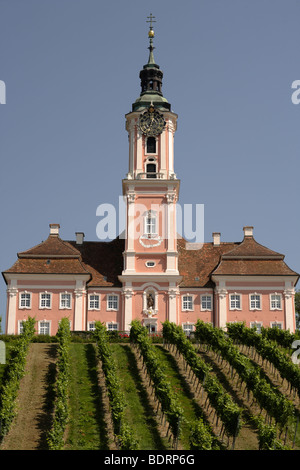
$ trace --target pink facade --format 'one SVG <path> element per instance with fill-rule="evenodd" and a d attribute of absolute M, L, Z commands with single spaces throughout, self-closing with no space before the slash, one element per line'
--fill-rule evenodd
<path fill-rule="evenodd" d="M 160 332 L 165 319 L 177 323 L 189 334 L 199 319 L 225 329 L 227 322 L 245 321 L 247 326 L 276 326 L 295 331 L 295 317 L 294 294 L 299 275 L 285 264 L 284 256 L 259 244 L 253 237 L 253 227 L 244 227 L 244 236 L 242 242 L 221 242 L 219 233 L 213 233 L 213 240 L 193 249 L 185 240 L 177 238 L 176 206 L 179 200 L 180 182 L 174 170 L 174 139 L 178 117 L 162 94 L 162 72 L 154 60 L 151 39 L 149 61 L 140 72 L 142 93 L 132 106 L 132 111 L 126 115 L 126 129 L 128 133 L 129 151 L 128 171 L 122 181 L 123 195 L 126 201 L 126 222 L 125 239 L 118 238 L 109 243 L 84 241 L 84 233 L 76 233 L 76 241 L 64 241 L 59 234 L 59 224 L 50 224 L 50 235 L 44 242 L 18 255 L 16 263 L 3 273 L 7 288 L 6 333 L 19 334 L 22 322 L 29 316 L 36 318 L 38 333 L 55 335 L 61 318 L 68 317 L 73 331 L 92 331 L 96 320 L 105 323 L 110 330 L 129 331 L 132 320 L 138 319 L 152 332 Z"/>

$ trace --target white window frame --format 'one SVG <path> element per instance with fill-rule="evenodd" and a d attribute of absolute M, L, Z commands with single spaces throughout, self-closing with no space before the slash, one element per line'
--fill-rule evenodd
<path fill-rule="evenodd" d="M 144 215 L 144 236 L 148 238 L 153 238 L 157 237 L 158 233 L 158 220 L 156 212 L 152 210 L 148 210 Z"/>
<path fill-rule="evenodd" d="M 195 327 L 194 323 L 191 323 L 186 322 L 182 323 L 182 328 L 185 334 L 188 335 L 193 332 L 195 331 Z"/>
<path fill-rule="evenodd" d="M 280 327 L 278 328 L 282 330 L 283 328 L 283 323 L 282 321 L 278 321 L 274 320 L 276 321 L 272 321 L 270 322 L 270 326 L 271 328 Z"/>
<path fill-rule="evenodd" d="M 20 336 L 23 332 L 23 322 L 27 321 L 25 320 L 19 320 L 18 323 L 18 333 Z"/>
<path fill-rule="evenodd" d="M 182 311 L 194 311 L 194 295 L 187 293 L 183 294 L 182 295 Z M 187 299 L 188 297 L 192 300 L 185 300 L 185 296 Z M 185 307 L 185 303 L 187 304 Z M 191 303 L 191 308 L 190 306 Z"/>
<path fill-rule="evenodd" d="M 96 293 L 90 293 L 88 296 L 88 310 L 95 310 L 99 311 L 100 309 L 100 294 L 95 292 Z M 92 297 L 98 297 L 98 300 L 92 299 Z M 98 302 L 98 307 L 95 307 L 95 303 Z M 92 303 L 93 301 L 94 305 L 92 307 Z"/>
<path fill-rule="evenodd" d="M 32 296 L 31 292 L 25 291 L 23 291 L 19 293 L 19 309 L 31 309 L 32 301 Z M 29 305 L 26 305 L 28 298 L 22 299 L 22 295 L 29 296 Z M 25 305 L 22 305 L 22 301 L 25 300 Z"/>
<path fill-rule="evenodd" d="M 200 303 L 201 311 L 212 311 L 213 307 L 213 299 L 212 294 L 202 294 L 200 297 Z M 208 296 L 210 299 L 210 307 L 207 306 L 207 300 Z M 203 305 L 204 301 L 206 304 L 206 306 Z M 206 298 L 206 300 L 203 299 Z"/>
<path fill-rule="evenodd" d="M 148 137 L 146 137 L 145 142 L 145 156 L 149 156 L 148 157 L 145 163 L 145 173 L 146 171 L 146 164 L 149 163 L 157 163 L 156 159 L 155 157 L 153 162 L 152 157 L 153 156 L 158 155 L 158 138 L 154 136 L 151 136 L 155 138 L 156 144 L 156 152 L 154 153 L 147 152 L 147 147 L 148 149 L 147 143 Z"/>
<path fill-rule="evenodd" d="M 107 331 L 118 331 L 119 329 L 119 324 L 118 322 L 110 321 L 111 322 L 107 322 L 106 325 Z"/>
<path fill-rule="evenodd" d="M 145 263 L 146 267 L 149 268 L 154 268 L 156 266 L 156 262 L 152 260 L 147 260 Z"/>
<path fill-rule="evenodd" d="M 261 334 L 261 329 L 263 326 L 263 322 L 259 321 L 252 321 L 254 322 L 250 322 L 250 328 L 256 328 L 256 331 L 259 334 Z M 258 327 L 259 329 L 258 331 L 257 329 Z"/>
<path fill-rule="evenodd" d="M 242 310 L 242 295 L 238 293 L 234 292 L 229 294 L 229 309 L 232 310 L 238 310 L 238 311 Z M 239 302 L 240 307 L 237 307 L 237 302 Z M 239 300 L 235 299 L 238 297 L 239 297 Z M 235 297 L 234 299 L 231 297 Z"/>
<path fill-rule="evenodd" d="M 52 307 L 52 293 L 45 291 L 44 292 L 40 292 L 39 297 L 39 309 L 51 309 Z M 50 305 L 44 305 L 43 307 L 42 302 L 45 299 L 42 299 L 43 294 L 44 295 L 50 296 L 49 301 L 50 299 Z"/>
<path fill-rule="evenodd" d="M 95 326 L 96 321 L 88 321 L 88 326 L 87 324 L 88 328 L 87 327 L 88 331 L 95 331 L 96 327 Z"/>
<path fill-rule="evenodd" d="M 59 309 L 61 309 L 68 310 L 72 308 L 72 294 L 69 292 L 65 291 L 60 293 L 59 304 Z M 63 305 L 63 302 L 65 302 L 65 299 L 64 301 L 63 296 L 68 296 L 69 300 L 69 306 Z"/>
<path fill-rule="evenodd" d="M 253 311 L 256 310 L 262 310 L 262 294 L 261 294 L 254 292 L 249 294 L 249 310 Z M 251 305 L 252 299 L 251 301 L 251 296 L 254 296 L 259 297 L 259 300 L 255 299 L 254 302 L 255 302 L 255 306 L 253 308 Z M 257 301 L 259 301 L 259 307 L 257 307 Z"/>
<path fill-rule="evenodd" d="M 282 294 L 275 292 L 274 293 L 270 293 L 270 297 L 269 295 L 270 301 L 270 310 L 274 311 L 275 310 L 282 310 Z M 278 299 L 272 300 L 272 296 L 278 297 L 276 298 Z M 272 302 L 275 302 L 275 306 L 273 308 L 272 306 Z M 277 306 L 277 302 L 279 299 L 279 306 Z"/>
<path fill-rule="evenodd" d="M 112 294 L 107 294 L 107 311 L 118 311 L 119 309 L 119 295 L 114 293 L 110 293 Z M 110 297 L 116 297 L 116 300 L 117 306 L 109 307 L 109 303 L 111 302 Z"/>
<path fill-rule="evenodd" d="M 40 320 L 38 323 L 38 334 L 42 335 L 46 335 L 51 334 L 51 321 L 49 320 Z M 41 332 L 41 328 L 45 328 L 43 327 L 45 326 L 41 327 L 41 324 L 45 324 L 44 323 L 48 324 L 49 332 L 45 333 L 47 332 Z"/>
<path fill-rule="evenodd" d="M 152 321 L 145 323 L 145 325 L 144 325 L 147 329 L 149 334 L 153 334 L 157 333 L 157 323 L 155 321 Z M 151 332 L 152 328 L 154 328 L 153 332 L 152 330 Z"/>

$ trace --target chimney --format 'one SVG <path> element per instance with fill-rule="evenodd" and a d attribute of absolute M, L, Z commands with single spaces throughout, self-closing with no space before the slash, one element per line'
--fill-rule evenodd
<path fill-rule="evenodd" d="M 76 244 L 81 245 L 83 244 L 85 234 L 82 232 L 77 232 L 75 233 L 76 237 Z"/>
<path fill-rule="evenodd" d="M 60 226 L 59 224 L 49 224 L 50 230 L 50 235 L 53 236 L 59 236 L 59 232 Z"/>
<path fill-rule="evenodd" d="M 213 245 L 216 246 L 220 246 L 220 241 L 221 233 L 217 232 L 213 232 L 212 234 L 213 240 Z"/>
<path fill-rule="evenodd" d="M 243 226 L 244 236 L 245 237 L 253 237 L 253 227 L 251 226 L 245 226 L 244 228 Z"/>

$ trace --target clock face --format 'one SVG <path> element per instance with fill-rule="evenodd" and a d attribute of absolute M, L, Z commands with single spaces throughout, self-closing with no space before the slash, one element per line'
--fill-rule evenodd
<path fill-rule="evenodd" d="M 141 132 L 147 136 L 155 136 L 159 134 L 163 131 L 165 124 L 164 118 L 162 114 L 161 114 L 156 110 L 151 105 L 147 111 L 146 111 L 140 116 L 139 125 Z"/>

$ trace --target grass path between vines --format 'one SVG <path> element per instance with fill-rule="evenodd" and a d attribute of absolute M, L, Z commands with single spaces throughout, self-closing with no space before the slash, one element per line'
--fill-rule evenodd
<path fill-rule="evenodd" d="M 107 421 L 107 407 L 104 402 L 105 398 L 103 393 L 103 389 L 99 386 L 98 367 L 98 363 L 95 349 L 93 344 L 88 344 L 72 343 L 70 346 L 70 396 L 69 405 L 70 415 L 67 429 L 65 450 L 106 450 L 110 448 L 111 439 L 108 431 L 109 427 Z"/>
<path fill-rule="evenodd" d="M 51 384 L 53 384 L 55 375 L 55 365 L 56 345 L 52 344 L 36 343 L 31 343 L 29 349 L 26 362 L 26 371 L 25 376 L 21 379 L 18 397 L 18 413 L 13 423 L 9 432 L 5 437 L 0 448 L 2 450 L 43 450 L 47 449 L 46 440 L 46 432 L 50 429 L 51 423 L 51 404 L 49 409 L 51 390 Z"/>
<path fill-rule="evenodd" d="M 164 450 L 170 447 L 167 440 L 164 435 L 160 432 L 159 427 L 154 415 L 154 410 L 149 399 L 149 391 L 141 375 L 137 365 L 136 358 L 129 344 L 111 344 L 111 347 L 118 371 L 118 376 L 120 380 L 121 387 L 124 394 L 127 405 L 126 410 L 126 418 L 129 425 L 133 428 L 135 435 L 139 442 L 140 449 L 147 450 Z"/>
<path fill-rule="evenodd" d="M 238 377 L 232 379 L 225 361 L 222 365 L 216 361 L 214 354 L 210 352 L 198 351 L 198 352 L 202 357 L 213 369 L 211 373 L 216 376 L 224 388 L 226 392 L 230 394 L 235 402 L 242 408 L 242 426 L 236 439 L 235 446 L 235 450 L 258 450 L 258 444 L 257 431 L 251 422 L 250 418 L 252 414 L 259 414 L 259 407 L 252 405 L 247 401 L 247 394 L 245 394 L 241 386 L 236 384 Z"/>
<path fill-rule="evenodd" d="M 181 432 L 180 441 L 183 449 L 188 450 L 189 446 L 190 426 L 192 422 L 203 416 L 203 412 L 201 408 L 194 398 L 194 394 L 192 392 L 190 387 L 184 377 L 180 372 L 175 359 L 172 354 L 161 346 L 157 344 L 156 351 L 160 360 L 160 364 L 162 365 L 170 383 L 177 396 L 184 413 L 184 418 L 181 423 Z"/>

